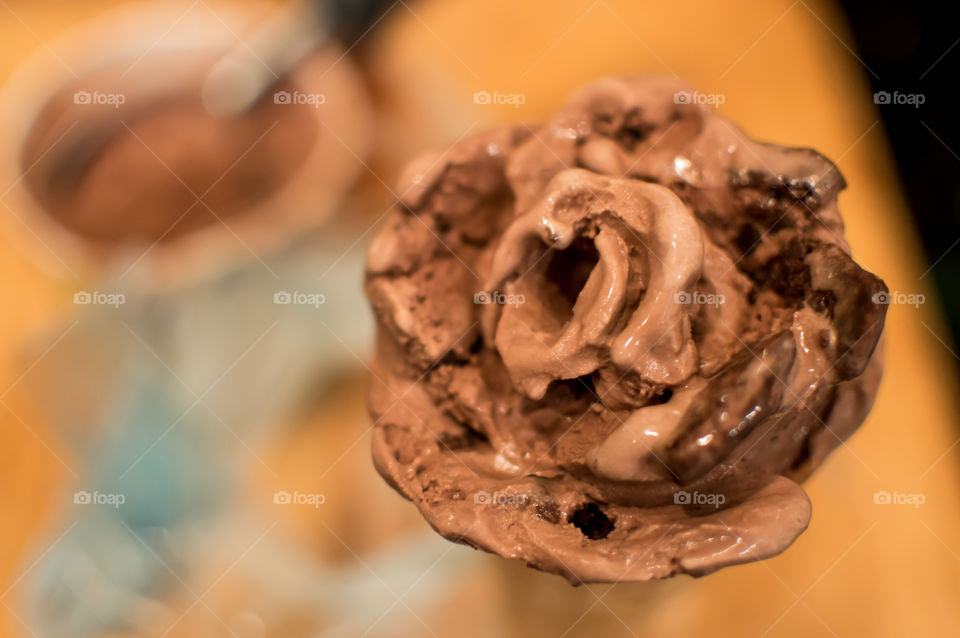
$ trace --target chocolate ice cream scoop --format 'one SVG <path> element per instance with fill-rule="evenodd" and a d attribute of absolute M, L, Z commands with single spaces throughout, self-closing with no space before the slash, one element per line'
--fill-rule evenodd
<path fill-rule="evenodd" d="M 316 230 L 349 200 L 373 141 L 371 100 L 359 69 L 334 41 L 306 52 L 273 83 L 248 109 L 229 117 L 208 112 L 204 91 L 212 69 L 231 52 L 243 48 L 245 63 L 263 65 L 248 48 L 238 45 L 237 36 L 257 31 L 279 9 L 256 3 L 244 3 L 216 12 L 187 12 L 163 2 L 119 8 L 68 30 L 54 45 L 62 58 L 71 60 L 70 71 L 47 54 L 34 55 L 17 68 L 0 91 L 0 165 L 11 186 L 4 201 L 23 223 L 17 225 L 25 234 L 40 237 L 44 250 L 26 252 L 44 269 L 116 276 L 143 290 L 165 291 L 221 274 L 257 258 L 264 258 Z M 162 40 L 155 40 L 157 24 L 174 25 Z"/>
<path fill-rule="evenodd" d="M 601 81 L 581 89 L 546 126 L 504 128 L 463 140 L 447 152 L 412 162 L 401 186 L 404 197 L 370 248 L 366 289 L 379 321 L 371 409 L 375 422 L 373 450 L 376 467 L 443 536 L 564 576 L 574 583 L 634 581 L 685 573 L 700 575 L 728 565 L 771 557 L 788 547 L 809 523 L 810 503 L 799 483 L 862 423 L 874 400 L 881 374 L 879 347 L 886 309 L 872 299 L 887 286 L 852 260 L 835 203 L 845 181 L 831 162 L 814 151 L 757 143 L 706 106 L 684 98 L 692 90 L 672 79 L 628 77 Z"/>
<path fill-rule="evenodd" d="M 241 116 L 233 118 L 214 117 L 205 111 L 198 86 L 212 58 L 194 53 L 144 60 L 137 76 L 124 75 L 128 65 L 123 62 L 84 77 L 59 92 L 40 113 L 24 147 L 23 164 L 33 168 L 24 179 L 48 214 L 68 229 L 91 242 L 105 244 L 169 242 L 203 228 L 245 214 L 284 187 L 318 142 L 322 131 L 315 109 L 263 100 Z M 75 92 L 90 86 L 103 87 L 101 94 L 122 96 L 123 104 L 113 109 L 74 100 Z M 175 80 L 157 81 L 171 68 L 179 69 Z M 291 93 L 296 89 L 288 82 L 282 87 Z"/>

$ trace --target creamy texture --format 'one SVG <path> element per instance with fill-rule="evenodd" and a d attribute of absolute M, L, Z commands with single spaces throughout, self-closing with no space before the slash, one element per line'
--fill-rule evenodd
<path fill-rule="evenodd" d="M 600 367 L 602 358 L 607 355 L 614 365 L 651 383 L 680 383 L 696 371 L 697 357 L 693 343 L 682 336 L 690 333 L 690 318 L 675 297 L 690 289 L 703 272 L 703 238 L 693 214 L 666 188 L 632 179 L 610 179 L 579 168 L 559 172 L 548 184 L 543 199 L 513 222 L 503 235 L 493 256 L 493 269 L 485 288 L 522 296 L 524 303 L 505 304 L 494 335 L 487 331 L 484 338 L 495 343 L 517 386 L 533 399 L 541 399 L 550 381 L 590 374 Z M 569 250 L 577 237 L 590 236 L 598 255 L 598 266 L 591 272 L 572 309 L 572 317 L 554 330 L 537 328 L 538 314 L 549 302 L 539 298 L 546 260 L 537 258 L 547 252 L 530 239 L 539 238 L 548 251 Z M 648 293 L 637 304 L 628 304 L 628 285 L 632 281 Z M 485 312 L 496 315 L 500 306 L 490 306 Z"/>
<path fill-rule="evenodd" d="M 783 550 L 807 527 L 811 507 L 799 483 L 863 421 L 874 400 L 882 365 L 878 350 L 886 308 L 871 301 L 886 285 L 851 261 L 835 203 L 844 181 L 832 163 L 813 151 L 757 143 L 703 105 L 676 103 L 674 96 L 690 88 L 670 78 L 606 79 L 581 89 L 546 126 L 501 129 L 463 140 L 446 153 L 427 156 L 410 164 L 400 188 L 405 195 L 369 252 L 367 291 L 378 317 L 379 331 L 371 407 L 376 423 L 373 448 L 376 467 L 444 536 L 565 576 L 574 583 L 640 580 L 682 573 L 703 574 L 727 565 L 769 557 Z"/>

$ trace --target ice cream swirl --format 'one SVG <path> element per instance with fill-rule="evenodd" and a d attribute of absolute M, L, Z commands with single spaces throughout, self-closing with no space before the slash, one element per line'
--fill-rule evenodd
<path fill-rule="evenodd" d="M 578 92 L 550 122 L 538 127 L 509 127 L 470 138 L 411 164 L 401 185 L 405 196 L 369 252 L 367 290 L 377 314 L 379 331 L 371 409 L 375 418 L 374 457 L 378 468 L 444 535 L 579 581 L 640 580 L 685 572 L 697 574 L 782 552 L 806 527 L 811 504 L 798 483 L 861 424 L 873 402 L 881 373 L 880 343 L 886 307 L 871 300 L 887 287 L 852 260 L 835 202 L 844 182 L 833 163 L 813 151 L 757 143 L 705 106 L 675 99 L 690 88 L 669 78 L 620 78 L 600 81 Z"/>

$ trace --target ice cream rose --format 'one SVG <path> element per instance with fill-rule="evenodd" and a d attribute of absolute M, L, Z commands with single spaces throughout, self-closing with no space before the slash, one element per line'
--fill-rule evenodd
<path fill-rule="evenodd" d="M 447 151 L 413 161 L 401 184 L 402 200 L 370 247 L 367 288 L 379 326 L 371 409 L 375 422 L 373 450 L 377 468 L 444 536 L 582 582 L 642 580 L 681 573 L 704 574 L 726 565 L 769 557 L 783 550 L 807 527 L 811 505 L 799 483 L 862 423 L 873 402 L 882 367 L 879 350 L 886 307 L 871 300 L 887 287 L 852 260 L 835 202 L 844 181 L 832 163 L 814 151 L 757 143 L 707 107 L 682 98 L 691 90 L 673 79 L 627 78 L 601 81 L 580 90 L 546 126 L 504 128 L 463 140 Z"/>

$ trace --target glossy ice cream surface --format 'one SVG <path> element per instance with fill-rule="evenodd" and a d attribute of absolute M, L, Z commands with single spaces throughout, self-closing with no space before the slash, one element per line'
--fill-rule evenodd
<path fill-rule="evenodd" d="M 886 306 L 874 302 L 886 288 L 881 280 L 857 266 L 845 241 L 835 199 L 845 183 L 833 163 L 813 151 L 756 143 L 705 105 L 689 99 L 693 89 L 669 78 L 604 79 L 579 91 L 547 125 L 508 127 L 466 139 L 447 151 L 418 159 L 409 166 L 400 190 L 404 198 L 369 249 L 367 291 L 377 314 L 379 330 L 371 408 L 375 421 L 374 458 L 381 475 L 416 504 L 438 533 L 566 577 L 574 583 L 642 580 L 682 573 L 699 574 L 780 553 L 807 527 L 811 505 L 799 483 L 860 425 L 873 403 L 882 367 L 879 350 Z"/>

